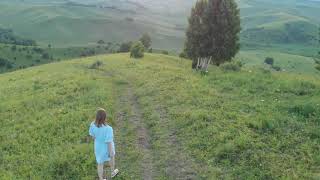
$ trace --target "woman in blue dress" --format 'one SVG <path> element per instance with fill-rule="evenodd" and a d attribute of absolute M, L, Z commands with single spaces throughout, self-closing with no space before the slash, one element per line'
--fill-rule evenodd
<path fill-rule="evenodd" d="M 103 109 L 98 109 L 95 121 L 91 123 L 89 130 L 90 137 L 91 136 L 94 140 L 94 148 L 97 165 L 99 180 L 103 180 L 103 179 L 104 170 L 103 170 L 105 162 L 109 162 L 109 163 L 111 170 L 111 177 L 115 177 L 118 174 L 119 170 L 115 168 L 115 147 L 113 137 L 113 128 L 106 123 L 106 111 Z"/>

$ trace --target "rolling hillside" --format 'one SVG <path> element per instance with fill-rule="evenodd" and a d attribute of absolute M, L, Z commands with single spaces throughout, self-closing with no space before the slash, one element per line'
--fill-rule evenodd
<path fill-rule="evenodd" d="M 224 71 L 216 67 L 210 67 L 210 74 L 205 77 L 190 69 L 191 62 L 174 57 L 154 54 L 147 54 L 142 60 L 132 60 L 127 53 L 85 58 L 39 66 L 0 75 L 0 115 L 1 119 L 0 136 L 0 179 L 94 179 L 96 175 L 93 145 L 88 136 L 88 127 L 93 118 L 97 107 L 107 108 L 109 120 L 115 129 L 118 168 L 122 171 L 117 179 L 140 179 L 144 177 L 151 177 L 155 179 L 177 179 L 181 178 L 200 179 L 320 179 L 320 136 L 319 132 L 320 116 L 320 83 L 319 76 L 299 75 L 283 72 L 272 72 L 255 68 L 246 68 L 240 72 Z M 103 62 L 102 66 L 91 66 L 98 61 Z"/>
<path fill-rule="evenodd" d="M 164 1 L 142 0 L 109 0 L 105 1 L 95 0 L 91 1 L 85 0 L 78 1 L 57 0 L 53 1 L 43 0 L 5 0 L 0 2 L 0 27 L 6 28 L 10 28 L 17 32 L 23 37 L 27 37 L 36 40 L 45 45 L 50 43 L 59 46 L 82 46 L 96 42 L 101 39 L 107 42 L 120 42 L 138 39 L 141 34 L 145 32 L 149 32 L 153 39 L 153 46 L 156 48 L 180 51 L 183 47 L 185 30 L 187 26 L 187 17 L 189 16 L 190 10 L 195 0 L 176 0 Z M 242 26 L 241 40 L 244 49 L 251 47 L 262 49 L 266 46 L 272 46 L 274 51 L 290 51 L 290 53 L 300 54 L 299 51 L 290 50 L 290 45 L 302 46 L 309 48 L 313 47 L 320 22 L 319 17 L 320 2 L 309 0 L 285 0 L 281 1 L 271 0 L 237 0 L 241 10 Z M 312 55 L 316 52 L 312 50 L 308 55 Z"/>
<path fill-rule="evenodd" d="M 33 66 L 50 63 L 57 61 L 66 60 L 73 58 L 91 56 L 101 54 L 115 53 L 118 49 L 118 45 L 114 44 L 99 44 L 83 47 L 53 47 L 49 45 L 50 47 L 29 46 L 25 46 L 9 44 L 0 44 L 0 73 L 4 73 L 9 71 L 13 71 L 19 69 L 23 69 L 28 67 Z"/>
<path fill-rule="evenodd" d="M 264 61 L 266 57 L 270 57 L 275 59 L 275 65 L 279 67 L 284 71 L 291 73 L 298 74 L 304 74 L 316 76 L 320 75 L 320 71 L 319 71 L 315 69 L 315 65 L 316 65 L 313 58 L 298 55 L 276 52 L 272 51 L 254 50 L 247 50 L 245 51 L 240 51 L 238 55 L 236 56 L 235 60 L 238 60 L 245 64 L 244 65 L 244 66 L 250 68 L 268 68 Z"/>

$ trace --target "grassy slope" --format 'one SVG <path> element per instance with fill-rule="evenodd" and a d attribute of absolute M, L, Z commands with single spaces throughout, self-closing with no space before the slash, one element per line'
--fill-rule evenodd
<path fill-rule="evenodd" d="M 134 143 L 136 138 L 134 125 L 125 119 L 119 122 L 118 115 L 119 111 L 131 114 L 129 104 L 122 106 L 117 102 L 129 86 L 139 103 L 144 122 L 148 127 L 151 140 L 151 148 L 157 179 L 170 179 L 167 169 L 172 167 L 170 161 L 172 152 L 177 154 L 186 153 L 199 178 L 266 179 L 282 178 L 297 179 L 319 178 L 320 157 L 318 153 L 320 148 L 319 120 L 320 114 L 320 90 L 319 77 L 301 76 L 284 73 L 264 73 L 256 70 L 224 73 L 212 66 L 208 76 L 202 76 L 190 70 L 190 62 L 167 56 L 147 54 L 144 59 L 133 61 L 125 53 L 107 56 L 100 56 L 65 62 L 51 64 L 0 75 L 0 113 L 1 119 L 0 144 L 0 178 L 60 179 L 92 179 L 96 176 L 92 145 L 87 139 L 87 129 L 97 107 L 104 107 L 108 109 L 110 120 L 115 128 L 118 151 L 119 167 L 123 172 L 118 179 L 138 179 L 142 177 L 141 162 L 142 156 Z M 176 147 L 167 147 L 168 138 L 175 137 L 180 148 L 179 152 L 173 151 Z M 105 63 L 98 71 L 86 68 L 99 59 Z M 163 116 L 170 121 L 164 121 Z M 173 134 L 169 135 L 171 129 Z"/>
<path fill-rule="evenodd" d="M 318 75 L 320 74 L 320 72 L 315 69 L 315 63 L 313 59 L 313 58 L 296 55 L 292 54 L 288 54 L 279 52 L 271 51 L 249 50 L 247 51 L 240 51 L 236 58 L 237 59 L 243 62 L 248 67 L 253 67 L 251 66 L 260 67 L 266 67 L 264 61 L 266 57 L 271 57 L 275 59 L 275 65 L 280 67 L 285 71 L 293 73 L 301 74 Z"/>
<path fill-rule="evenodd" d="M 56 61 L 65 60 L 82 56 L 82 55 L 92 51 L 94 51 L 94 54 L 103 54 L 115 52 L 117 48 L 115 45 L 105 45 L 107 44 L 93 46 L 81 47 L 58 48 L 52 47 L 53 48 L 43 47 L 37 47 L 35 48 L 40 48 L 44 51 L 40 52 L 37 52 L 33 50 L 35 47 L 29 46 L 15 46 L 17 50 L 11 50 L 14 45 L 8 44 L 0 44 L 0 57 L 8 60 L 8 61 L 13 63 L 13 67 L 9 69 L 6 67 L 0 67 L 0 73 L 11 71 L 32 66 L 37 65 L 50 63 Z M 43 54 L 48 52 L 49 58 L 43 58 Z"/>

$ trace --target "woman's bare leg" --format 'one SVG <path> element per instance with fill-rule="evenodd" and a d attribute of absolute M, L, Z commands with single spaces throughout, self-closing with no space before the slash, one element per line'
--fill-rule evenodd
<path fill-rule="evenodd" d="M 115 167 L 115 156 L 112 156 L 110 159 L 109 164 L 111 169 L 111 173 L 114 171 Z"/>
<path fill-rule="evenodd" d="M 98 172 L 99 180 L 103 180 L 103 176 L 104 172 L 103 170 L 104 164 L 98 164 L 97 167 Z"/>

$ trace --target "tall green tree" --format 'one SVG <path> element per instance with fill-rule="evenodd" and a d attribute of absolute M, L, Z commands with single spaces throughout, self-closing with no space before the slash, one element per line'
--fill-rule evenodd
<path fill-rule="evenodd" d="M 128 41 L 130 42 L 125 42 L 121 44 L 118 52 L 124 53 L 125 52 L 130 52 L 131 47 L 133 43 L 134 42 Z"/>
<path fill-rule="evenodd" d="M 152 41 L 150 35 L 148 33 L 144 33 L 146 34 L 143 34 L 139 41 L 142 42 L 143 46 L 144 44 L 145 49 L 149 49 L 151 46 Z"/>
<path fill-rule="evenodd" d="M 235 1 L 236 0 L 198 0 L 196 4 L 191 11 L 191 15 L 189 19 L 189 26 L 186 33 L 187 38 L 185 45 L 185 51 L 188 56 L 193 60 L 193 66 L 194 68 L 198 58 L 212 58 L 212 64 L 219 65 L 227 61 L 229 61 L 236 55 L 239 50 L 240 46 L 239 39 L 239 34 L 241 29 L 240 22 L 240 11 Z"/>
<path fill-rule="evenodd" d="M 144 57 L 144 46 L 142 42 L 138 41 L 139 42 L 136 42 L 132 44 L 130 52 L 131 52 L 130 55 L 131 58 L 140 58 Z"/>
<path fill-rule="evenodd" d="M 193 7 L 191 11 L 191 15 L 189 18 L 189 26 L 186 32 L 187 40 L 186 38 L 185 47 L 185 54 L 190 58 L 193 60 L 192 67 L 195 68 L 197 61 L 196 63 L 197 58 L 201 57 L 204 52 L 204 47 L 206 39 L 205 40 L 206 32 L 206 28 L 207 28 L 204 24 L 204 19 L 206 11 L 207 6 L 207 0 L 198 0 L 194 7 Z"/>

